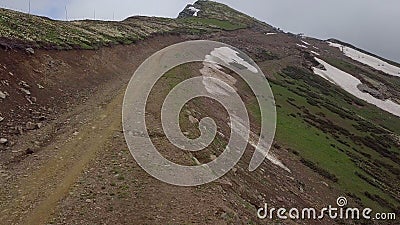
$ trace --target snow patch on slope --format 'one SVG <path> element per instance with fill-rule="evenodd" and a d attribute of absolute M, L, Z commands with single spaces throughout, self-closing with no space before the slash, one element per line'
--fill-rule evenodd
<path fill-rule="evenodd" d="M 248 142 L 251 146 L 255 148 L 255 150 L 261 152 L 263 155 L 266 151 L 268 153 L 267 154 L 266 158 L 275 165 L 279 166 L 279 167 L 288 172 L 291 173 L 290 169 L 286 166 L 272 154 L 268 151 L 268 147 L 264 146 L 262 142 L 257 145 L 257 141 L 261 138 L 258 135 L 250 131 L 250 136 Z M 232 131 L 237 133 L 243 137 L 245 139 L 246 139 L 245 134 L 247 129 L 245 125 L 243 125 L 244 123 L 241 118 L 237 117 L 233 117 L 233 121 L 231 123 L 231 127 Z"/>
<path fill-rule="evenodd" d="M 201 10 L 196 8 L 192 6 L 187 9 L 191 10 L 193 12 L 193 16 L 197 17 L 198 16 L 198 12 L 201 12 L 199 11 Z"/>
<path fill-rule="evenodd" d="M 231 89 L 227 86 L 231 86 L 236 92 L 237 90 L 234 86 L 237 82 L 235 78 L 224 72 L 222 67 L 217 64 L 218 59 L 221 60 L 227 64 L 236 63 L 241 65 L 249 70 L 254 73 L 258 72 L 257 68 L 253 66 L 240 57 L 238 52 L 228 47 L 221 47 L 213 50 L 210 55 L 206 55 L 203 65 L 204 65 L 200 72 L 203 76 L 203 83 L 208 92 L 212 94 L 221 95 L 231 95 Z M 208 78 L 216 78 L 222 82 L 217 82 L 216 80 Z"/>
<path fill-rule="evenodd" d="M 238 52 L 228 47 L 220 47 L 222 48 L 217 48 L 212 51 L 210 55 L 213 57 L 219 58 L 219 59 L 223 61 L 227 64 L 235 63 L 239 64 L 243 66 L 249 70 L 254 73 L 258 73 L 258 69 L 240 57 Z M 206 61 L 212 57 L 208 56 L 206 57 Z"/>
<path fill-rule="evenodd" d="M 6 98 L 6 94 L 1 91 L 0 92 L 0 97 L 1 99 L 5 99 Z"/>
<path fill-rule="evenodd" d="M 308 49 L 308 47 L 304 45 L 299 44 L 295 44 L 299 47 L 300 47 Z"/>
<path fill-rule="evenodd" d="M 339 48 L 345 55 L 355 60 L 371 67 L 377 70 L 381 71 L 390 75 L 400 77 L 400 68 L 390 64 L 382 60 L 359 51 L 343 45 L 335 43 L 329 42 L 328 43 L 329 45 L 333 47 Z"/>
<path fill-rule="evenodd" d="M 277 158 L 277 157 L 272 154 L 273 153 L 268 152 L 266 158 L 275 165 L 290 173 L 291 173 L 291 170 L 278 159 Z M 266 149 L 264 146 L 257 146 L 256 142 L 255 142 L 251 140 L 250 139 L 249 144 L 256 149 L 256 151 L 263 153 L 267 150 Z M 258 136 L 253 133 L 251 133 L 251 138 L 257 140 Z"/>
<path fill-rule="evenodd" d="M 400 105 L 390 100 L 382 100 L 378 99 L 367 93 L 361 91 L 356 87 L 362 83 L 360 80 L 350 74 L 340 70 L 337 68 L 332 66 L 319 58 L 315 58 L 315 60 L 325 67 L 326 71 L 315 67 L 313 67 L 314 73 L 320 76 L 334 84 L 340 87 L 344 90 L 360 99 L 361 99 L 382 109 L 392 114 L 400 117 Z"/>
<path fill-rule="evenodd" d="M 211 62 L 205 62 L 207 61 L 203 62 L 204 67 L 200 70 L 200 72 L 203 76 L 203 84 L 208 92 L 214 95 L 223 95 L 227 96 L 232 94 L 231 92 L 232 90 L 225 85 L 219 82 L 217 82 L 213 79 L 208 79 L 211 78 L 215 78 L 220 80 L 231 87 L 236 91 L 238 90 L 233 86 L 235 85 L 237 81 L 235 78 L 224 72 L 222 67 L 215 63 Z"/>
<path fill-rule="evenodd" d="M 226 87 L 231 86 L 236 92 L 237 90 L 234 85 L 238 82 L 236 79 L 223 71 L 223 67 L 216 63 L 217 59 L 221 60 L 228 64 L 231 63 L 237 63 L 243 66 L 256 74 L 259 70 L 243 59 L 239 57 L 239 53 L 230 48 L 226 47 L 221 47 L 213 50 L 210 55 L 206 55 L 205 59 L 203 63 L 203 68 L 199 70 L 203 77 L 203 84 L 208 92 L 215 95 L 231 95 L 232 89 Z M 227 124 L 231 127 L 232 131 L 238 134 L 258 151 L 262 153 L 267 152 L 266 158 L 274 164 L 278 166 L 286 171 L 290 173 L 291 171 L 279 160 L 274 155 L 269 152 L 267 147 L 262 144 L 262 140 L 259 146 L 257 146 L 257 141 L 261 139 L 258 135 L 250 131 L 250 136 L 248 141 L 246 135 L 248 129 L 245 125 L 244 121 L 240 117 L 233 116 L 233 121 Z M 215 80 L 209 78 L 215 78 L 221 81 L 217 83 Z"/>
<path fill-rule="evenodd" d="M 316 55 L 319 56 L 320 54 L 314 51 L 311 51 L 311 53 Z"/>

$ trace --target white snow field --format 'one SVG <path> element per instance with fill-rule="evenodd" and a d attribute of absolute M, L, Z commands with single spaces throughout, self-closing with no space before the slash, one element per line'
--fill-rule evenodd
<path fill-rule="evenodd" d="M 383 72 L 390 75 L 400 77 L 400 68 L 390 64 L 380 59 L 361 52 L 357 50 L 351 48 L 340 44 L 329 42 L 328 43 L 330 46 L 339 48 L 345 55 L 355 60 L 371 67 L 375 69 Z"/>
<path fill-rule="evenodd" d="M 334 67 L 329 64 L 318 58 L 314 58 L 327 69 L 325 70 L 320 69 L 314 67 L 313 69 L 315 74 L 316 74 L 337 85 L 349 93 L 355 96 L 388 112 L 399 117 L 400 117 L 400 105 L 390 100 L 385 100 L 385 101 L 378 99 L 367 93 L 361 91 L 356 87 L 363 82 L 361 81 L 352 75 L 338 69 L 338 68 Z"/>

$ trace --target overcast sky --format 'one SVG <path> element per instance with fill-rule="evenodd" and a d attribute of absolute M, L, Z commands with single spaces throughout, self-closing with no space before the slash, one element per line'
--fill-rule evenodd
<path fill-rule="evenodd" d="M 290 0 L 217 0 L 223 2 L 238 10 L 246 13 L 281 29 L 295 33 L 303 33 L 309 36 L 325 39 L 333 37 L 351 43 L 356 46 L 400 63 L 400 0 L 394 0 Z M 65 6 L 67 6 L 68 18 L 73 19 L 93 18 L 96 14 L 96 19 L 111 20 L 120 20 L 133 15 L 146 15 L 151 16 L 174 17 L 184 8 L 186 4 L 194 2 L 194 0 L 31 0 L 31 13 L 39 15 L 43 15 L 55 19 L 65 19 Z M 0 0 L 0 6 L 27 12 L 29 7 L 29 0 Z"/>

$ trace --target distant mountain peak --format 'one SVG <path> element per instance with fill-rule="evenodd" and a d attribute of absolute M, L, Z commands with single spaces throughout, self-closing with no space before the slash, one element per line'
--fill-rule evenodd
<path fill-rule="evenodd" d="M 197 2 L 193 4 L 188 4 L 185 8 L 184 10 L 179 13 L 178 18 L 184 18 L 193 17 L 200 16 L 198 15 L 203 13 L 202 11 L 200 14 L 201 8 L 201 7 Z"/>
<path fill-rule="evenodd" d="M 271 26 L 252 17 L 234 9 L 224 4 L 212 1 L 206 0 L 199 0 L 192 4 L 188 4 L 183 11 L 179 13 L 178 18 L 188 18 L 195 17 L 211 19 L 215 19 L 223 21 L 229 21 L 229 22 L 248 27 L 252 27 L 256 25 L 260 25 L 266 27 L 271 28 Z"/>

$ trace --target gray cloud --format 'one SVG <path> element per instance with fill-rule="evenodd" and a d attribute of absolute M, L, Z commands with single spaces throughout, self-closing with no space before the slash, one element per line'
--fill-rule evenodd
<path fill-rule="evenodd" d="M 395 61 L 400 62 L 400 31 L 399 27 L 400 15 L 397 11 L 400 7 L 400 0 L 383 0 L 379 1 L 373 0 L 326 0 L 322 1 L 308 0 L 249 0 L 245 1 L 229 0 L 220 0 L 236 9 L 287 31 L 295 33 L 304 33 L 309 36 L 325 39 L 333 37 L 353 44 L 361 48 Z M 165 1 L 155 0 L 115 0 L 111 1 L 101 0 L 31 0 L 31 10 L 32 14 L 44 15 L 56 19 L 65 19 L 65 5 L 67 5 L 69 19 L 78 19 L 93 18 L 96 10 L 96 19 L 110 20 L 115 19 L 120 20 L 133 15 L 141 15 L 171 17 L 176 17 L 189 1 L 185 0 L 169 0 Z M 0 6 L 27 12 L 29 0 L 1 0 Z"/>

